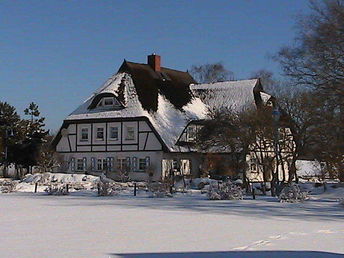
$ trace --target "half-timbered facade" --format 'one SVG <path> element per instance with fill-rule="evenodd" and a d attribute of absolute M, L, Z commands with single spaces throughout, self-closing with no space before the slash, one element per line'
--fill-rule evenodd
<path fill-rule="evenodd" d="M 64 161 L 59 171 L 75 173 L 89 173 L 94 174 L 105 173 L 109 176 L 115 178 L 124 174 L 133 180 L 146 180 L 150 177 L 154 180 L 161 180 L 173 173 L 178 174 L 198 176 L 204 153 L 200 153 L 192 147 L 202 120 L 206 118 L 206 112 L 208 107 L 230 106 L 239 109 L 249 105 L 258 106 L 268 104 L 270 96 L 263 92 L 259 79 L 209 84 L 197 84 L 188 73 L 167 68 L 161 67 L 160 62 L 160 56 L 154 54 L 149 56 L 147 64 L 142 64 L 124 61 L 117 73 L 110 78 L 83 103 L 65 119 L 61 128 L 53 142 L 56 150 L 62 157 Z"/>
<path fill-rule="evenodd" d="M 194 153 L 187 148 L 176 144 L 180 135 L 189 121 L 204 118 L 206 107 L 201 100 L 193 95 L 189 87 L 190 84 L 195 82 L 188 73 L 165 68 L 160 66 L 160 57 L 156 55 L 150 55 L 147 64 L 141 64 L 124 61 L 118 72 L 104 83 L 105 84 L 65 119 L 61 128 L 54 141 L 55 150 L 63 157 L 64 163 L 60 170 L 71 172 L 101 173 L 106 172 L 108 176 L 115 176 L 124 170 L 129 173 L 129 177 L 134 180 L 146 180 L 150 174 L 154 180 L 160 180 L 173 170 L 180 171 L 184 174 L 197 173 L 197 160 Z"/>

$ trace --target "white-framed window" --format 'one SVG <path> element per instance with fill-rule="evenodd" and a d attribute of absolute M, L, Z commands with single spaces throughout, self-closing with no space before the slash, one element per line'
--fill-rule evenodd
<path fill-rule="evenodd" d="M 135 140 L 135 131 L 134 127 L 132 127 L 128 126 L 127 128 L 126 126 L 126 140 Z"/>
<path fill-rule="evenodd" d="M 114 98 L 110 97 L 107 97 L 103 99 L 103 105 L 106 106 L 113 106 L 114 104 Z"/>
<path fill-rule="evenodd" d="M 256 158 L 252 158 L 250 164 L 250 168 L 251 172 L 258 172 L 258 170 L 257 163 L 258 163 Z"/>
<path fill-rule="evenodd" d="M 194 126 L 189 126 L 187 129 L 187 141 L 194 141 L 196 138 L 196 127 Z"/>
<path fill-rule="evenodd" d="M 107 169 L 107 159 L 97 159 L 97 165 L 96 167 L 97 171 L 102 171 Z"/>
<path fill-rule="evenodd" d="M 99 140 L 104 140 L 104 128 L 102 127 L 97 127 L 96 130 L 96 139 Z"/>
<path fill-rule="evenodd" d="M 114 167 L 114 158 L 112 157 L 108 157 L 107 160 L 107 169 L 111 171 L 113 171 Z"/>
<path fill-rule="evenodd" d="M 175 170 L 179 170 L 180 168 L 180 164 L 178 160 L 177 159 L 173 159 L 172 164 L 172 169 Z"/>
<path fill-rule="evenodd" d="M 147 165 L 146 158 L 139 158 L 138 163 L 138 167 L 139 171 L 145 171 L 147 167 Z"/>
<path fill-rule="evenodd" d="M 85 158 L 81 158 L 83 159 L 77 159 L 76 164 L 76 170 L 79 171 L 85 171 L 87 166 L 87 159 Z"/>
<path fill-rule="evenodd" d="M 97 106 L 100 107 L 113 107 L 118 106 L 120 105 L 116 98 L 112 97 L 106 97 L 102 98 L 99 102 Z"/>
<path fill-rule="evenodd" d="M 89 137 L 88 139 L 89 135 L 88 128 L 81 128 L 81 135 L 80 140 L 83 141 L 88 141 Z"/>
<path fill-rule="evenodd" d="M 110 134 L 109 132 L 110 136 L 110 139 L 113 140 L 118 140 L 119 136 L 119 132 L 118 127 L 110 127 Z"/>
<path fill-rule="evenodd" d="M 116 161 L 117 169 L 121 170 L 125 170 L 127 167 L 127 159 L 125 158 L 117 158 L 117 163 Z"/>
<path fill-rule="evenodd" d="M 99 171 L 103 170 L 103 160 L 101 159 L 97 159 L 97 170 Z"/>

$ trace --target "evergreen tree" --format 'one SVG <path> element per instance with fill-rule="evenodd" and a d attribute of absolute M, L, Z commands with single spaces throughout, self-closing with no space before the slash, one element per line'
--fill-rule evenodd
<path fill-rule="evenodd" d="M 45 140 L 46 135 L 50 132 L 44 129 L 45 124 L 44 123 L 45 118 L 40 116 L 40 112 L 37 104 L 33 102 L 28 105 L 30 106 L 23 111 L 25 115 L 29 116 L 29 119 L 23 120 L 22 123 L 22 128 L 24 132 L 24 138 L 21 144 L 15 147 L 16 158 L 18 163 L 28 169 L 32 166 L 37 165 L 38 159 L 39 159 L 40 151 L 42 144 Z"/>
<path fill-rule="evenodd" d="M 19 130 L 20 118 L 17 113 L 15 108 L 6 102 L 0 102 L 0 165 L 3 165 L 3 176 L 7 178 L 7 165 L 9 164 L 11 155 L 12 146 L 18 141 L 18 134 L 15 133 Z"/>

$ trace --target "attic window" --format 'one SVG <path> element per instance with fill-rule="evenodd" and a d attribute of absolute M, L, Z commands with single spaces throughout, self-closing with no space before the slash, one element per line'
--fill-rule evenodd
<path fill-rule="evenodd" d="M 98 107 L 109 107 L 118 106 L 120 105 L 118 101 L 113 97 L 105 97 L 101 99 L 98 104 Z"/>
<path fill-rule="evenodd" d="M 187 129 L 187 141 L 192 141 L 196 140 L 196 127 L 194 126 L 189 126 Z"/>
<path fill-rule="evenodd" d="M 104 106 L 110 106 L 114 105 L 114 99 L 112 98 L 104 98 Z"/>

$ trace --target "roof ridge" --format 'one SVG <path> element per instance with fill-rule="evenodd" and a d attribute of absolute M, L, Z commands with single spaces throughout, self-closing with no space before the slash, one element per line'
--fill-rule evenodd
<path fill-rule="evenodd" d="M 161 65 L 161 69 L 169 70 L 177 72 L 186 73 L 190 74 L 187 72 L 189 71 L 183 71 L 175 69 L 162 66 Z M 150 65 L 145 63 L 141 63 L 133 62 L 125 60 L 126 63 L 129 63 L 137 65 L 142 65 L 151 67 L 150 66 Z"/>
<path fill-rule="evenodd" d="M 255 79 L 248 79 L 232 80 L 218 82 L 202 83 L 190 84 L 192 85 L 196 85 L 194 86 L 201 85 L 212 85 L 216 84 L 231 83 L 239 82 L 250 81 L 258 81 L 258 78 L 253 78 Z"/>

